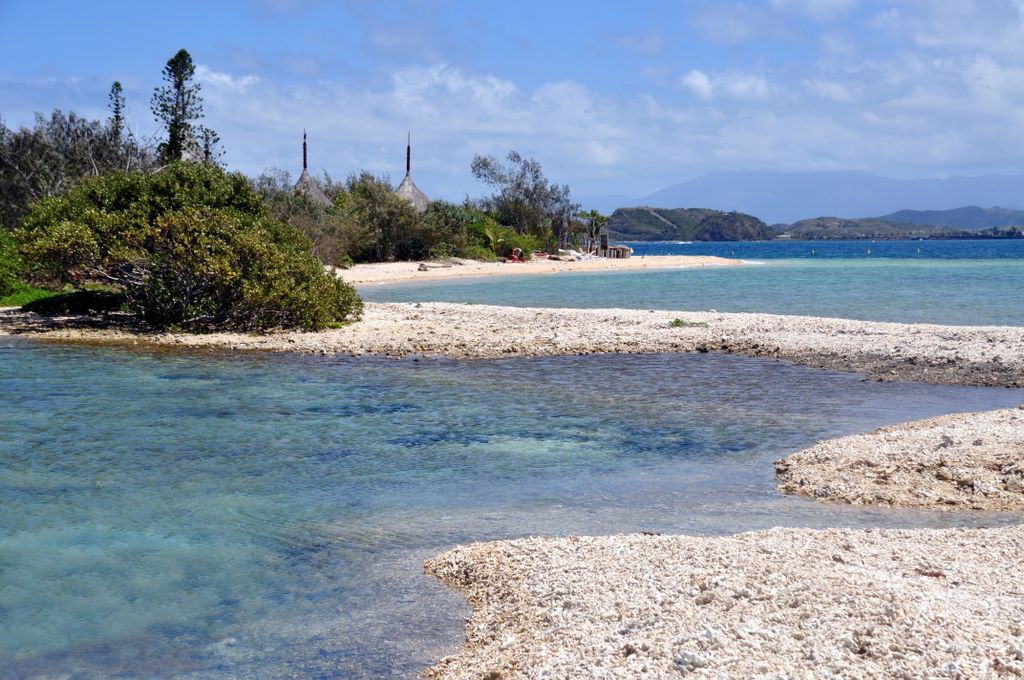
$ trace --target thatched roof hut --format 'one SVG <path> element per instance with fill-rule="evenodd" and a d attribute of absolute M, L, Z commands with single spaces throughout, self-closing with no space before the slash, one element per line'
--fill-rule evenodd
<path fill-rule="evenodd" d="M 303 170 L 293 190 L 293 194 L 303 196 L 313 203 L 322 206 L 332 206 L 332 202 L 308 173 L 308 164 L 306 132 L 304 130 L 303 137 Z"/>
<path fill-rule="evenodd" d="M 425 212 L 429 206 L 430 200 L 416 185 L 411 177 L 411 133 L 407 143 L 407 152 L 406 175 L 396 191 L 397 195 L 409 201 L 418 212 Z"/>

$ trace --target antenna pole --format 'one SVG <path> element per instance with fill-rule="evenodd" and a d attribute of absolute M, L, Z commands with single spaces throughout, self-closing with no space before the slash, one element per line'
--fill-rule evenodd
<path fill-rule="evenodd" d="M 407 150 L 406 167 L 407 175 L 409 175 L 411 171 L 411 130 L 408 134 L 407 143 Z"/>
<path fill-rule="evenodd" d="M 307 151 L 307 147 L 306 132 L 304 128 L 303 135 L 303 170 L 306 171 L 308 166 Z"/>

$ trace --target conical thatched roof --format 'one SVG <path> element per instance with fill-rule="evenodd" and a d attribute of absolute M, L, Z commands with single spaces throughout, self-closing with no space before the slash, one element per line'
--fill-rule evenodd
<path fill-rule="evenodd" d="M 303 196 L 308 200 L 315 204 L 323 206 L 328 206 L 332 205 L 332 201 L 326 196 L 319 186 L 308 173 L 307 135 L 304 129 L 303 136 L 303 170 L 293 190 L 294 194 Z"/>
<path fill-rule="evenodd" d="M 430 200 L 415 184 L 411 177 L 411 132 L 407 141 L 406 172 L 405 177 L 397 189 L 395 194 L 409 201 L 418 212 L 425 212 L 429 206 Z"/>
<path fill-rule="evenodd" d="M 409 201 L 418 212 L 425 212 L 429 206 L 430 200 L 415 184 L 412 179 L 410 174 L 407 174 L 395 192 L 397 195 Z"/>
<path fill-rule="evenodd" d="M 309 174 L 304 168 L 293 190 L 295 194 L 303 196 L 313 203 L 324 206 L 328 206 L 332 205 L 332 201 L 328 198 Z"/>

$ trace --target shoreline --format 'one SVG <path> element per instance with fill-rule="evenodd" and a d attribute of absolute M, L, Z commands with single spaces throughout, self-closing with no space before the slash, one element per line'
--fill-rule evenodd
<path fill-rule="evenodd" d="M 237 351 L 260 351 L 400 357 L 420 355 L 475 359 L 616 353 L 628 354 L 722 352 L 785 360 L 813 367 L 861 373 L 873 380 L 1012 387 L 1024 387 L 1024 327 L 907 324 L 765 314 L 608 309 L 567 309 L 523 308 L 447 303 L 367 303 L 362 321 L 341 328 L 315 332 L 285 332 L 257 335 L 238 333 L 150 333 L 127 324 L 124 317 L 44 317 L 14 309 L 0 310 L 0 335 L 15 334 L 48 342 Z"/>
<path fill-rule="evenodd" d="M 533 538 L 459 546 L 425 563 L 426 572 L 461 590 L 474 610 L 466 625 L 466 642 L 457 654 L 440 660 L 424 674 L 433 679 L 576 677 L 611 678 L 676 678 L 696 672 L 702 677 L 1005 677 L 1024 675 L 1024 595 L 1015 566 L 1024 563 L 1024 525 L 994 529 L 822 530 L 777 528 L 722 537 L 631 535 L 600 537 Z"/>
<path fill-rule="evenodd" d="M 779 491 L 785 494 L 806 496 L 822 501 L 862 505 L 951 510 L 1024 511 L 1024 407 L 977 413 L 959 413 L 884 427 L 872 432 L 823 441 L 775 462 Z"/>
<path fill-rule="evenodd" d="M 910 676 L 944 673 L 979 675 L 998 670 L 1024 675 L 1024 596 L 1012 565 L 1024 563 L 1024 525 L 997 529 L 909 530 L 776 529 L 716 538 L 641 535 L 526 539 L 459 546 L 425 563 L 427 572 L 462 590 L 473 609 L 461 650 L 425 671 L 430 678 L 595 677 L 676 677 L 700 670 L 735 676 L 766 674 L 886 674 L 897 668 Z M 785 360 L 816 367 L 859 372 L 872 379 L 991 386 L 1024 386 L 1024 328 L 940 326 L 777 315 L 663 311 L 534 309 L 443 303 L 367 303 L 363 322 L 317 333 L 238 334 L 147 334 L 116 317 L 48 319 L 14 309 L 0 310 L 0 335 L 15 334 L 47 342 L 173 348 L 189 351 L 257 351 L 386 356 L 440 355 L 464 360 L 601 353 L 724 352 Z M 970 422 L 988 414 L 965 414 Z"/>
<path fill-rule="evenodd" d="M 358 264 L 347 269 L 333 268 L 334 273 L 347 282 L 356 286 L 452 279 L 569 273 L 602 272 L 728 266 L 743 266 L 742 260 L 713 256 L 681 255 L 651 256 L 636 256 L 625 259 L 604 258 L 579 261 L 557 261 L 545 259 L 532 259 L 521 263 L 489 262 L 457 258 L 452 258 L 444 263 L 423 261 Z"/>

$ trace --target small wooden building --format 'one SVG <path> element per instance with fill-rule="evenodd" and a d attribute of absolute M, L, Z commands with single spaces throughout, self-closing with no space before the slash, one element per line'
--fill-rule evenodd
<path fill-rule="evenodd" d="M 610 245 L 607 232 L 600 233 L 600 244 L 596 254 L 601 257 L 616 259 L 628 259 L 631 255 L 633 251 L 630 247 L 622 245 Z"/>

